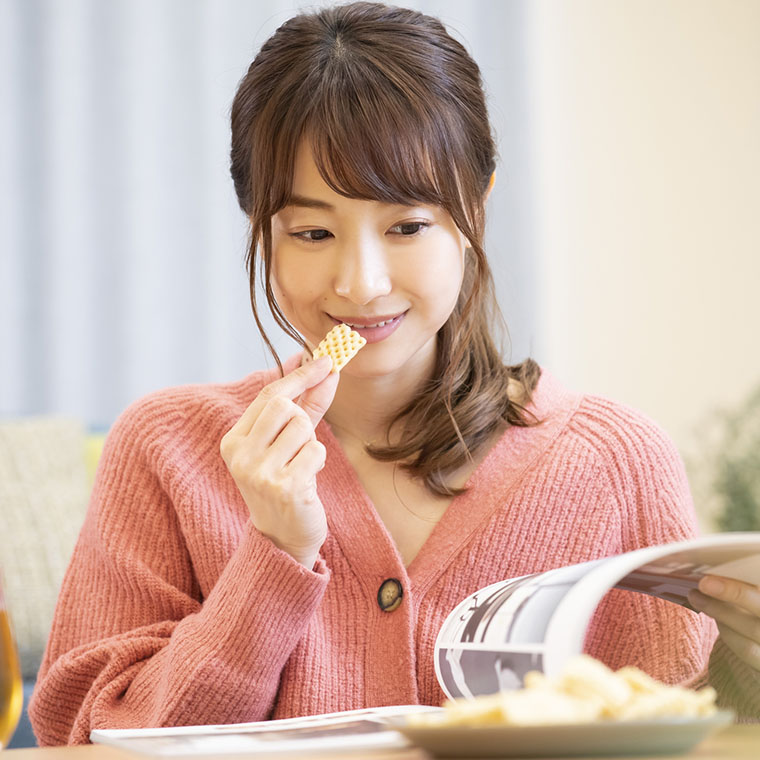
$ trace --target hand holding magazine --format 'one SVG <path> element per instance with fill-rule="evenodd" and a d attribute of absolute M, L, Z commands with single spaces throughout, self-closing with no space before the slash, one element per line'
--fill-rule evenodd
<path fill-rule="evenodd" d="M 712 535 L 676 543 L 642 548 L 628 553 L 494 583 L 467 597 L 454 608 L 439 631 L 435 648 L 435 670 L 442 689 L 450 698 L 469 698 L 520 687 L 527 671 L 540 671 L 551 677 L 558 674 L 569 659 L 581 652 L 587 626 L 603 595 L 613 587 L 648 594 L 690 608 L 687 596 L 704 575 L 714 574 L 760 585 L 760 532 Z M 439 709 L 417 705 L 369 709 L 292 719 L 228 725 L 146 729 L 94 730 L 90 740 L 156 756 L 293 752 L 298 748 L 315 752 L 357 748 L 406 746 L 406 739 L 386 726 L 388 718 L 420 711 L 434 711 Z"/>

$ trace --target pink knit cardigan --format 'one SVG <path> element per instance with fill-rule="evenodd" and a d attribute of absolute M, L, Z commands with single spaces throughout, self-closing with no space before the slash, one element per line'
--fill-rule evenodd
<path fill-rule="evenodd" d="M 695 535 L 695 520 L 682 464 L 670 440 L 644 416 L 603 399 L 569 393 L 544 371 L 531 406 L 541 425 L 508 429 L 471 477 L 467 492 L 455 498 L 414 561 L 407 568 L 325 421 L 316 429 L 327 450 L 327 465 L 318 477 L 319 492 L 328 516 L 329 534 L 313 571 L 304 568 L 251 527 L 246 507 L 219 454 L 219 441 L 274 372 L 259 372 L 235 383 L 174 388 L 150 395 L 126 409 L 108 436 L 85 522 L 63 585 L 29 714 L 40 744 L 85 743 L 92 729 L 237 722 L 392 704 L 439 704 L 444 697 L 434 675 L 433 642 L 445 616 L 462 597 L 494 581 Z M 614 667 L 632 663 L 669 682 L 694 682 L 704 671 L 716 632 L 703 616 L 640 594 L 613 590 L 602 603 L 587 633 L 586 650 Z M 740 711 L 757 711 L 758 681 L 739 683 L 739 664 L 719 645 L 712 653 L 722 667 L 712 681 Z M 404 601 L 391 613 L 379 609 L 377 588 L 389 577 L 401 581 Z"/>

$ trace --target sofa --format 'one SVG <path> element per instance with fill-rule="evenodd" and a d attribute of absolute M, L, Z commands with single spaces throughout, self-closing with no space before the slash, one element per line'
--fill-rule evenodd
<path fill-rule="evenodd" d="M 0 543 L 0 559 L 6 603 L 17 645 L 24 686 L 24 704 L 22 716 L 10 743 L 9 748 L 31 747 L 36 744 L 27 715 L 27 707 L 46 642 L 60 585 L 84 517 L 95 470 L 105 436 L 102 431 L 90 431 L 78 420 L 61 417 L 30 417 L 0 421 L 0 518 L 3 528 Z"/>

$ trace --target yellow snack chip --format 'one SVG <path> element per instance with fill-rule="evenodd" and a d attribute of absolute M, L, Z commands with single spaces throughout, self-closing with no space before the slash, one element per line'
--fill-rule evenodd
<path fill-rule="evenodd" d="M 664 717 L 700 718 L 716 713 L 716 691 L 710 686 L 695 691 L 679 686 L 670 686 L 660 682 L 633 666 L 628 666 L 616 671 L 587 655 L 579 655 L 569 660 L 557 678 L 549 678 L 534 670 L 525 675 L 523 688 L 468 699 L 447 700 L 441 713 L 422 713 L 409 717 L 409 725 L 421 727 L 439 726 L 541 725 L 634 720 L 648 720 Z"/>
<path fill-rule="evenodd" d="M 366 343 L 366 339 L 353 330 L 347 324 L 341 323 L 331 329 L 313 352 L 313 358 L 317 359 L 324 355 L 331 357 L 333 364 L 331 372 L 337 373 Z"/>

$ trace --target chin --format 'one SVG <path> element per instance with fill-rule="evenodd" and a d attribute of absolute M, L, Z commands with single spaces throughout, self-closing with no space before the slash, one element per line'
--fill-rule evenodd
<path fill-rule="evenodd" d="M 425 371 L 426 363 L 423 357 L 425 346 L 411 352 L 395 350 L 389 346 L 378 351 L 379 345 L 367 346 L 373 353 L 362 355 L 363 348 L 340 372 L 358 379 L 377 379 L 392 376 L 406 377 L 409 372 L 413 375 L 420 371 Z"/>
<path fill-rule="evenodd" d="M 401 361 L 399 357 L 384 360 L 379 357 L 361 357 L 361 351 L 341 370 L 341 374 L 360 379 L 375 379 L 385 377 L 396 373 L 403 368 L 405 362 Z"/>

